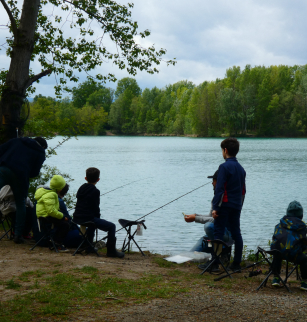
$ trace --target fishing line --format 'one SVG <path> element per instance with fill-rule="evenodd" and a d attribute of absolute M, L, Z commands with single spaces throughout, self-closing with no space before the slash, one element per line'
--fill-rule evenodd
<path fill-rule="evenodd" d="M 153 177 L 148 177 L 146 178 L 145 178 L 133 181 L 129 183 L 128 183 L 116 188 L 102 194 L 99 196 L 103 196 L 109 193 L 121 188 L 136 182 L 144 180 L 145 180 Z M 73 208 L 68 209 L 68 211 L 75 209 L 77 207 L 73 207 Z M 76 199 L 76 198 L 77 197 L 73 198 Z"/>
<path fill-rule="evenodd" d="M 144 218 L 160 209 L 170 204 L 187 195 L 207 185 L 213 181 L 210 181 L 188 192 L 183 195 L 182 195 L 171 201 L 158 208 L 141 217 L 136 220 L 137 221 Z M 123 227 L 119 229 L 115 232 L 121 231 L 120 230 L 124 229 Z M 101 239 L 102 241 L 108 237 L 106 236 Z"/>

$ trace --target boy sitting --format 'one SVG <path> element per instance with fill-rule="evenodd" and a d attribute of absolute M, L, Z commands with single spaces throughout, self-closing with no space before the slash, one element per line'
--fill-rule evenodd
<path fill-rule="evenodd" d="M 116 239 L 115 234 L 116 228 L 115 224 L 112 223 L 100 218 L 100 192 L 95 186 L 100 179 L 100 170 L 96 168 L 92 167 L 86 170 L 86 175 L 85 179 L 87 182 L 80 187 L 77 193 L 77 201 L 75 211 L 73 216 L 75 223 L 82 225 L 82 223 L 90 221 L 93 222 L 98 229 L 103 231 L 108 232 L 107 249 L 107 256 L 112 257 L 116 257 L 123 258 L 125 253 L 116 251 Z M 89 227 L 88 230 L 88 238 L 90 242 L 93 242 L 95 228 Z"/>
<path fill-rule="evenodd" d="M 275 272 L 279 274 L 281 270 L 282 260 L 287 260 L 300 265 L 301 277 L 302 278 L 301 285 L 301 289 L 307 291 L 307 256 L 303 253 L 307 248 L 305 245 L 307 229 L 306 224 L 302 221 L 303 215 L 303 209 L 300 203 L 296 201 L 292 201 L 287 208 L 287 214 L 281 219 L 279 224 L 276 225 L 271 246 L 272 251 L 275 249 L 280 251 L 281 255 L 273 257 L 272 267 Z M 275 286 L 281 286 L 279 277 L 276 274 L 271 285 Z"/>
<path fill-rule="evenodd" d="M 65 187 L 66 183 L 63 177 L 59 175 L 54 175 L 50 182 L 50 188 L 42 187 L 37 189 L 34 196 L 37 201 L 36 210 L 36 214 L 38 218 L 43 217 L 51 224 L 54 224 L 56 231 L 54 236 L 54 240 L 57 248 L 59 252 L 66 252 L 68 251 L 63 244 L 63 242 L 69 230 L 69 224 L 67 220 L 64 216 L 59 210 L 59 202 L 57 192 L 61 191 Z"/>

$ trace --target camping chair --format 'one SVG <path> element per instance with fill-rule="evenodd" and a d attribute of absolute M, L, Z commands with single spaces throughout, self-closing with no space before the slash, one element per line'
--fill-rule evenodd
<path fill-rule="evenodd" d="M 79 245 L 76 250 L 73 254 L 72 256 L 74 256 L 78 253 L 81 253 L 87 249 L 89 249 L 93 251 L 99 258 L 100 256 L 97 250 L 92 243 L 88 238 L 88 229 L 85 228 L 87 228 L 93 227 L 91 228 L 96 228 L 96 227 L 95 223 L 90 221 L 84 222 L 80 222 L 76 223 L 76 222 L 72 220 L 71 223 L 75 225 L 79 231 L 80 236 L 82 237 L 82 241 Z M 80 228 L 79 226 L 80 224 Z"/>
<path fill-rule="evenodd" d="M 131 221 L 123 219 L 119 219 L 118 221 L 122 227 L 126 230 L 127 234 L 123 243 L 122 250 L 122 252 L 125 252 L 128 247 L 128 252 L 130 252 L 130 244 L 132 240 L 144 257 L 145 255 L 135 240 L 134 237 L 137 231 L 137 227 L 133 234 L 131 231 L 132 226 L 140 224 L 141 225 L 146 229 L 148 228 L 144 225 L 145 220 L 137 221 Z M 128 238 L 127 242 L 126 243 L 127 236 Z"/>
<path fill-rule="evenodd" d="M 12 239 L 13 237 L 13 231 L 15 220 L 16 213 L 14 212 L 10 213 L 5 216 L 0 212 L 0 225 L 2 225 L 4 232 L 0 238 L 1 241 L 4 237 L 7 237 L 7 239 Z"/>
<path fill-rule="evenodd" d="M 228 259 L 228 263 L 229 263 L 231 255 L 231 253 L 233 242 L 229 243 L 225 243 L 224 241 L 216 239 L 214 240 L 210 240 L 206 237 L 203 238 L 203 243 L 207 244 L 204 246 L 211 248 L 212 248 L 212 259 L 209 265 L 204 269 L 200 275 L 202 275 L 206 272 L 209 271 L 212 275 L 211 271 L 214 263 L 221 264 L 228 277 L 232 278 L 232 277 L 227 270 L 228 264 L 226 268 L 221 260 L 221 258 L 222 254 L 226 254 Z M 224 273 L 222 272 L 217 275 Z"/>
<path fill-rule="evenodd" d="M 42 241 L 45 239 L 46 239 L 49 245 L 49 249 L 51 250 L 55 250 L 58 254 L 58 250 L 54 241 L 54 240 L 53 236 L 55 232 L 54 229 L 54 225 L 49 222 L 48 221 L 47 219 L 43 217 L 39 217 L 37 220 L 39 233 L 40 232 L 44 234 L 43 235 L 39 240 L 30 250 L 34 250 L 40 243 Z"/>
<path fill-rule="evenodd" d="M 288 267 L 289 261 L 287 261 L 286 266 L 286 277 L 284 281 L 277 272 L 275 272 L 272 266 L 272 262 L 268 259 L 268 255 L 272 256 L 276 255 L 279 256 L 283 254 L 278 250 L 269 250 L 267 251 L 260 247 L 258 247 L 259 254 L 260 252 L 267 263 L 268 263 L 270 268 L 268 273 L 265 278 L 256 290 L 258 291 L 261 287 L 265 287 L 269 278 L 272 274 L 274 274 L 279 277 L 283 285 L 289 291 L 287 292 L 291 292 L 289 288 L 286 284 L 286 283 L 288 279 L 295 270 L 297 275 L 297 280 L 301 278 L 300 277 L 298 273 L 298 265 L 294 263 L 294 267 L 288 275 Z"/>

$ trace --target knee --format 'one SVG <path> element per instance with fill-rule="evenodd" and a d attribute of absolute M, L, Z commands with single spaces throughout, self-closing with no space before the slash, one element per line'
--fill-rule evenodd
<path fill-rule="evenodd" d="M 206 223 L 204 226 L 204 230 L 207 235 L 214 232 L 214 223 L 208 222 L 210 223 Z"/>

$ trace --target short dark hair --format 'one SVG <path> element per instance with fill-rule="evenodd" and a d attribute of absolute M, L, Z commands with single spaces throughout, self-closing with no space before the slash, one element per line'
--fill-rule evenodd
<path fill-rule="evenodd" d="M 35 140 L 43 147 L 41 148 L 47 149 L 48 147 L 47 141 L 43 138 L 41 137 L 35 137 L 34 140 Z"/>
<path fill-rule="evenodd" d="M 98 181 L 100 174 L 100 170 L 94 167 L 91 167 L 86 170 L 86 177 L 88 182 L 91 183 L 96 183 Z"/>
<path fill-rule="evenodd" d="M 64 197 L 67 193 L 69 189 L 69 186 L 70 185 L 66 184 L 63 189 L 59 192 L 59 196 L 60 195 Z"/>
<path fill-rule="evenodd" d="M 238 140 L 235 138 L 231 137 L 226 139 L 221 142 L 221 148 L 223 149 L 227 148 L 229 156 L 236 156 L 239 151 L 240 144 Z"/>

